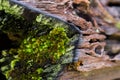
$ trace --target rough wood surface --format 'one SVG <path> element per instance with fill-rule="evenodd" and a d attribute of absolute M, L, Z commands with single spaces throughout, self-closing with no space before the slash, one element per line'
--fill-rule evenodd
<path fill-rule="evenodd" d="M 117 10 L 113 9 L 117 12 L 116 13 L 115 15 L 112 11 L 110 14 L 111 7 L 109 7 L 108 6 L 110 2 L 110 4 L 112 3 L 117 4 L 114 2 L 116 2 L 119 3 L 120 1 L 116 0 L 115 1 L 109 0 L 64 0 L 33 0 L 35 1 L 29 0 L 21 0 L 22 3 L 31 5 L 34 8 L 40 9 L 41 11 L 45 11 L 49 14 L 52 14 L 53 17 L 56 16 L 70 23 L 72 23 L 76 25 L 80 30 L 82 35 L 79 40 L 78 46 L 76 46 L 76 48 L 74 52 L 74 64 L 71 65 L 73 65 L 75 70 L 78 70 L 76 71 L 72 71 L 68 69 L 68 70 L 63 71 L 63 74 L 57 79 L 62 80 L 110 80 L 118 78 L 120 78 L 120 64 L 119 62 L 120 58 L 119 53 L 120 55 L 120 48 L 114 49 L 116 51 L 114 55 L 114 51 L 112 50 L 114 45 L 118 44 L 120 39 L 116 38 L 116 36 L 119 37 L 120 30 L 118 30 L 115 26 L 116 23 L 120 20 L 119 15 L 120 14 L 119 10 Z M 109 39 L 115 40 L 116 43 L 110 44 L 113 42 L 110 40 Z M 109 49 L 108 49 L 104 47 L 109 47 Z M 106 38 L 106 42 L 105 40 Z"/>
<path fill-rule="evenodd" d="M 99 69 L 97 70 L 93 70 L 88 72 L 84 72 L 70 71 L 62 72 L 65 73 L 61 75 L 58 79 L 61 80 L 120 80 L 120 65 L 116 65 L 112 67 L 107 68 L 109 67 Z"/>

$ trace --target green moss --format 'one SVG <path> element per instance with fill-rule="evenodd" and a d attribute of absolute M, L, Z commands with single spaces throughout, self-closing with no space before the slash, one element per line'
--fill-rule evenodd
<path fill-rule="evenodd" d="M 23 12 L 23 10 L 20 6 L 14 5 L 10 5 L 9 1 L 7 0 L 0 0 L 0 31 L 8 36 L 9 39 L 13 42 L 14 42 L 13 45 L 18 46 L 19 46 L 22 40 L 27 34 L 25 36 L 25 32 L 26 34 L 28 30 L 28 28 L 32 26 L 32 23 L 29 23 L 21 16 Z"/>
<path fill-rule="evenodd" d="M 10 34 L 12 31 L 12 35 L 9 36 L 13 41 L 16 40 L 13 35 L 20 34 L 17 36 L 21 37 L 18 39 L 20 40 L 16 42 L 20 44 L 16 47 L 18 48 L 11 48 L 10 50 L 2 51 L 3 56 L 4 56 L 1 60 L 1 62 L 3 62 L 7 61 L 7 67 L 5 66 L 2 67 L 2 71 L 3 71 L 7 78 L 7 79 L 12 80 L 54 80 L 57 75 L 62 68 L 62 64 L 67 63 L 67 61 L 60 60 L 66 58 L 67 58 L 66 53 L 68 47 L 69 47 L 68 44 L 70 40 L 67 35 L 68 33 L 68 31 L 67 26 L 57 21 L 47 17 L 39 15 L 33 23 L 28 23 L 22 16 L 21 18 L 21 8 L 16 6 L 10 6 L 9 2 L 6 0 L 1 0 L 4 2 L 0 3 L 0 30 L 4 31 L 5 33 Z M 7 7 L 11 7 L 11 9 L 10 9 Z M 69 60 L 68 64 L 70 62 L 70 58 Z M 20 13 L 17 12 L 19 12 L 20 10 Z"/>
<path fill-rule="evenodd" d="M 55 77 L 61 69 L 61 66 L 59 61 L 63 55 L 65 55 L 67 47 L 68 47 L 69 40 L 70 40 L 67 36 L 66 27 L 63 25 L 59 23 L 50 24 L 50 20 L 45 19 L 48 21 L 44 21 L 45 23 L 46 24 L 42 24 L 43 22 L 36 23 L 40 28 L 34 30 L 29 32 L 28 37 L 25 38 L 22 42 L 20 46 L 21 47 L 17 49 L 17 53 L 18 53 L 17 57 L 11 61 L 11 68 L 6 74 L 8 79 L 9 78 L 10 78 L 14 80 L 40 80 L 44 79 L 51 78 L 51 79 Z M 47 27 L 46 28 L 51 30 L 49 31 L 43 35 L 39 36 L 37 36 L 37 34 L 43 27 Z M 34 32 L 38 32 L 33 34 L 30 34 Z M 50 70 L 50 71 L 47 70 L 51 69 Z M 44 78 L 43 76 L 44 74 Z M 50 66 L 47 66 L 48 65 Z M 19 75 L 20 74 L 22 75 Z"/>
<path fill-rule="evenodd" d="M 18 7 L 17 5 L 13 5 L 11 6 L 8 0 L 0 0 L 0 11 L 4 10 L 6 14 L 7 13 L 14 15 L 18 17 L 19 15 L 19 18 L 22 13 L 22 7 Z"/>
<path fill-rule="evenodd" d="M 120 21 L 119 21 L 115 24 L 118 29 L 120 29 Z"/>

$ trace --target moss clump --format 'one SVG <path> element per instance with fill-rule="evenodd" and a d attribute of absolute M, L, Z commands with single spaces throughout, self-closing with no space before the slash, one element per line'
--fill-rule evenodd
<path fill-rule="evenodd" d="M 66 49 L 69 47 L 68 44 L 70 40 L 67 35 L 68 33 L 68 31 L 67 26 L 64 25 L 52 19 L 43 17 L 45 16 L 37 16 L 36 21 L 30 24 L 22 17 L 21 16 L 21 8 L 20 8 L 16 6 L 10 6 L 9 3 L 7 0 L 2 0 L 2 2 L 0 2 L 0 30 L 4 31 L 3 32 L 8 34 L 9 38 L 13 41 L 16 41 L 14 35 L 18 34 L 17 36 L 19 37 L 17 43 L 14 45 L 18 44 L 16 48 L 11 48 L 10 50 L 6 50 L 2 51 L 3 55 L 3 58 L 1 59 L 3 63 L 7 61 L 7 66 L 3 66 L 2 69 L 7 78 L 7 79 L 12 80 L 51 80 L 55 79 L 57 75 L 61 69 L 63 64 L 61 58 L 61 56 L 63 60 L 63 56 L 66 55 Z M 10 10 L 9 6 L 10 7 L 12 8 Z M 9 33 L 10 34 L 12 35 L 9 36 Z M 10 11 L 13 10 L 12 12 Z"/>
<path fill-rule="evenodd" d="M 61 27 L 56 27 L 54 28 L 49 32 L 50 33 L 39 37 L 29 37 L 23 40 L 23 43 L 21 45 L 19 50 L 18 51 L 19 54 L 20 52 L 19 56 L 23 58 L 21 59 L 25 59 L 20 55 L 23 54 L 23 53 L 28 56 L 31 55 L 29 56 L 33 55 L 36 55 L 36 60 L 38 56 L 38 60 L 40 57 L 42 60 L 46 60 L 50 59 L 51 61 L 55 61 L 61 58 L 59 57 L 61 56 L 65 53 L 66 49 L 67 46 L 66 46 L 69 40 L 69 39 L 66 34 L 65 31 L 65 29 Z"/>
<path fill-rule="evenodd" d="M 20 48 L 18 48 L 17 53 L 18 53 L 17 58 L 11 61 L 11 69 L 6 73 L 7 77 L 7 78 L 15 80 L 38 80 L 47 79 L 46 74 L 51 74 L 52 71 L 52 73 L 57 75 L 57 74 L 60 70 L 60 64 L 58 64 L 61 57 L 62 56 L 66 53 L 67 44 L 69 43 L 69 38 L 67 37 L 66 30 L 63 25 L 55 23 L 55 25 L 51 25 L 56 27 L 49 27 L 51 30 L 46 34 L 39 36 L 33 36 L 34 34 L 30 36 L 30 34 L 28 37 L 24 39 L 20 46 Z M 52 66 L 53 66 L 50 71 L 46 72 L 46 70 L 50 68 Z M 54 69 L 52 68 L 56 68 L 57 68 L 57 71 Z M 45 27 L 43 26 L 38 26 L 41 27 Z M 58 66 L 58 68 L 57 67 L 53 67 L 56 66 Z M 31 33 L 29 32 L 31 35 L 32 31 Z M 48 77 L 51 78 L 53 77 Z M 49 64 L 49 68 L 48 66 Z M 55 75 L 54 76 L 55 78 Z"/>
<path fill-rule="evenodd" d="M 0 0 L 0 11 L 4 10 L 6 14 L 7 13 L 8 13 L 18 17 L 20 17 L 21 13 L 22 15 L 22 9 L 23 11 L 22 7 L 18 7 L 17 5 L 13 5 L 11 6 L 8 0 Z"/>
<path fill-rule="evenodd" d="M 25 33 L 29 30 L 27 29 L 32 26 L 32 23 L 28 23 L 21 15 L 22 15 L 23 11 L 22 7 L 15 5 L 10 5 L 9 1 L 7 0 L 0 0 L 0 29 L 1 33 L 2 33 L 8 36 L 9 39 L 13 42 L 15 42 L 11 44 L 16 47 L 20 45 L 18 44 L 20 44 L 22 40 L 26 35 Z M 22 36 L 23 35 L 25 36 Z"/>
<path fill-rule="evenodd" d="M 11 28 L 15 27 L 13 28 L 20 27 L 20 25 L 18 24 L 21 24 L 17 22 L 22 22 L 19 20 L 23 20 L 21 18 L 22 11 L 23 12 L 21 7 L 16 6 L 18 5 L 13 5 L 11 6 L 8 0 L 0 0 L 0 31 L 3 27 L 4 28 L 8 27 L 7 28 L 13 27 Z"/>

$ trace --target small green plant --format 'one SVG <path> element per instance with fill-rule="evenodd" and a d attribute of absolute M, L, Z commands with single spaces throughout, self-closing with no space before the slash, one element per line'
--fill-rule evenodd
<path fill-rule="evenodd" d="M 23 27 L 20 25 L 24 25 L 23 26 L 27 24 L 27 22 L 26 24 L 24 19 L 23 21 L 23 17 L 22 19 L 21 15 L 23 12 L 23 11 L 22 7 L 15 5 L 10 5 L 9 1 L 7 0 L 0 0 L 0 30 L 3 30 L 8 31 L 12 30 L 13 33 L 16 29 L 17 30 L 19 30 L 17 29 Z M 15 31 L 17 32 L 19 31 L 17 31 Z"/>
<path fill-rule="evenodd" d="M 14 15 L 19 16 L 22 14 L 22 7 L 18 7 L 17 5 L 13 5 L 11 6 L 8 0 L 0 0 L 0 11 L 4 10 L 6 14 L 7 13 Z"/>

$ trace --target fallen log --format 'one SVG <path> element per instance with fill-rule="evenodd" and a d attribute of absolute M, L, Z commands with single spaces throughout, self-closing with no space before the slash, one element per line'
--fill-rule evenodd
<path fill-rule="evenodd" d="M 98 0 L 92 0 L 91 2 L 87 0 L 44 0 L 35 0 L 34 2 L 29 0 L 9 0 L 12 2 L 16 4 L 18 4 L 24 7 L 27 12 L 25 13 L 32 12 L 30 15 L 35 15 L 32 13 L 42 14 L 48 17 L 52 17 L 53 18 L 61 21 L 71 26 L 76 29 L 76 30 L 79 34 L 80 35 L 78 39 L 79 39 L 76 46 L 75 45 L 74 54 L 73 63 L 69 65 L 67 65 L 71 67 L 72 64 L 72 69 L 76 70 L 78 71 L 70 71 L 69 68 L 66 72 L 62 71 L 63 72 L 62 76 L 59 76 L 58 79 L 63 80 L 67 80 L 71 79 L 78 80 L 110 80 L 114 79 L 119 78 L 120 74 L 120 70 L 119 66 L 120 66 L 119 62 L 116 62 L 115 57 L 116 56 L 112 57 L 104 49 L 106 45 L 105 39 L 106 39 L 108 35 L 104 26 L 111 26 L 111 25 L 115 26 L 117 20 L 103 7 L 101 2 Z M 30 20 L 30 17 L 25 14 L 24 12 L 24 16 L 29 20 Z M 110 74 L 108 75 L 106 77 L 106 74 Z M 79 71 L 81 72 L 76 72 Z"/>

